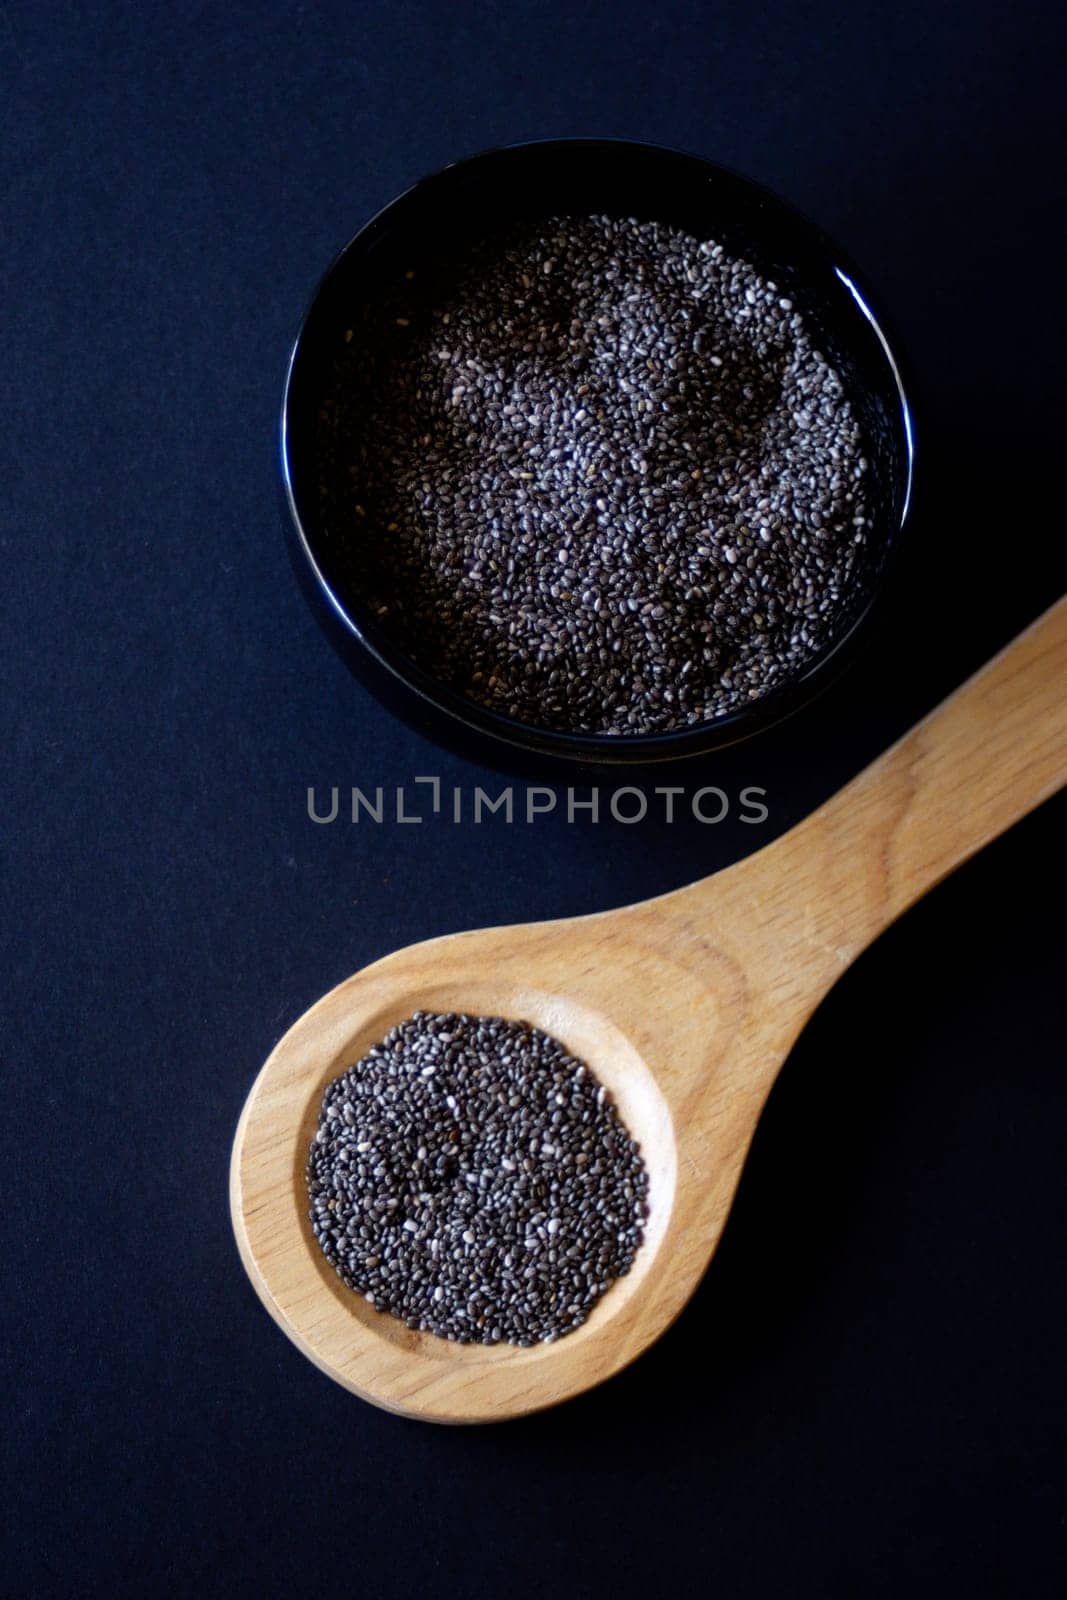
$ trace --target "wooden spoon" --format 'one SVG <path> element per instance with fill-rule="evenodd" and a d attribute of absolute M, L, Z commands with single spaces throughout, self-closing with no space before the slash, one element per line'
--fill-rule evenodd
<path fill-rule="evenodd" d="M 1065 598 L 867 770 L 791 832 L 715 877 L 629 908 L 577 918 L 440 937 L 390 955 L 342 983 L 301 1016 L 270 1055 L 251 1090 L 237 1129 L 231 1167 L 231 1214 L 243 1263 L 267 1308 L 299 1348 L 331 1377 L 366 1400 L 411 1416 L 455 1423 L 499 1419 L 555 1404 L 609 1377 L 645 1350 L 675 1319 L 699 1282 L 720 1237 L 762 1106 L 797 1035 L 842 970 L 918 897 L 1067 781 L 1067 604 Z M 610 1288 L 581 1328 L 555 1343 L 529 1347 L 460 1345 L 410 1330 L 345 1287 L 323 1258 L 308 1226 L 304 1168 L 324 1086 L 418 1007 L 527 1019 L 558 1038 L 607 1082 L 650 1170 L 650 1220 L 633 1271 Z"/>

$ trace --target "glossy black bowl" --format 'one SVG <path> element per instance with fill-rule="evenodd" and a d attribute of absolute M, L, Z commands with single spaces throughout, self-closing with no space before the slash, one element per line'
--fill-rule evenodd
<path fill-rule="evenodd" d="M 907 517 L 912 496 L 913 429 L 898 364 L 860 277 L 838 248 L 802 214 L 752 181 L 694 156 L 624 141 L 557 140 L 496 149 L 451 165 L 409 189 L 364 226 L 336 258 L 318 287 L 292 352 L 285 390 L 281 435 L 283 482 L 297 571 L 328 632 L 354 670 L 390 707 L 429 735 L 497 765 L 512 765 L 519 752 L 576 762 L 644 765 L 699 755 L 751 736 L 793 712 L 824 688 L 853 652 Z M 750 261 L 790 296 L 840 376 L 863 431 L 871 509 L 870 561 L 835 637 L 790 680 L 746 707 L 681 731 L 639 736 L 572 734 L 531 726 L 475 704 L 427 674 L 398 649 L 345 583 L 345 564 L 321 518 L 316 465 L 316 425 L 337 345 L 358 304 L 374 304 L 384 284 L 439 251 L 449 252 L 507 221 L 597 213 L 655 219 L 716 240 Z"/>

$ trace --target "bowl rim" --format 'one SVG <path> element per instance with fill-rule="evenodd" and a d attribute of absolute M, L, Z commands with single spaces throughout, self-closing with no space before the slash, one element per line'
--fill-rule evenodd
<path fill-rule="evenodd" d="M 834 681 L 871 617 L 913 511 L 916 454 L 914 412 L 904 380 L 898 342 L 886 334 L 886 318 L 872 297 L 861 272 L 833 238 L 801 209 L 765 185 L 732 168 L 682 148 L 624 138 L 587 136 L 535 139 L 491 146 L 445 164 L 410 184 L 361 224 L 323 270 L 307 303 L 287 362 L 280 419 L 279 442 L 283 495 L 297 543 L 319 593 L 347 639 L 365 651 L 394 684 L 416 698 L 424 710 L 462 724 L 468 733 L 502 742 L 514 749 L 584 764 L 637 765 L 694 758 L 745 740 L 782 722 L 809 703 Z M 896 391 L 904 445 L 904 490 L 899 518 L 888 532 L 881 572 L 844 630 L 797 673 L 755 701 L 698 724 L 651 734 L 581 733 L 537 726 L 475 703 L 429 673 L 390 640 L 373 618 L 336 591 L 316 554 L 298 505 L 290 442 L 294 378 L 319 302 L 348 255 L 380 231 L 390 214 L 426 188 L 451 181 L 472 168 L 531 151 L 559 151 L 579 147 L 585 150 L 603 148 L 691 164 L 742 186 L 807 232 L 856 304 L 880 346 Z"/>

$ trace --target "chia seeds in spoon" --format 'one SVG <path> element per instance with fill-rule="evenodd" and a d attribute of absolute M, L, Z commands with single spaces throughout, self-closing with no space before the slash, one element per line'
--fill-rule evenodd
<path fill-rule="evenodd" d="M 861 433 L 840 379 L 781 288 L 720 245 L 654 222 L 591 217 L 527 224 L 486 239 L 466 255 L 409 275 L 338 331 L 338 360 L 318 425 L 320 487 L 326 532 L 349 585 L 399 647 L 423 668 L 469 699 L 535 725 L 570 731 L 641 735 L 691 726 L 745 706 L 790 678 L 835 637 L 847 617 L 865 554 L 867 520 Z"/>
<path fill-rule="evenodd" d="M 312 1226 L 320 1248 L 346 1285 L 409 1326 L 465 1343 L 528 1345 L 556 1339 L 579 1326 L 611 1283 L 630 1270 L 643 1235 L 649 1179 L 640 1153 L 594 1073 L 545 1033 L 520 1021 L 419 1011 L 327 1087 L 306 1168 Z"/>

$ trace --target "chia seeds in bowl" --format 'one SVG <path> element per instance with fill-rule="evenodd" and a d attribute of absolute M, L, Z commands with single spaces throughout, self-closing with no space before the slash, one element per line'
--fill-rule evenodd
<path fill-rule="evenodd" d="M 363 668 L 382 667 L 424 707 L 511 743 L 579 759 L 640 761 L 700 752 L 775 722 L 824 684 L 869 609 L 910 498 L 911 427 L 894 360 L 864 298 L 818 230 L 757 187 L 696 160 L 638 146 L 567 142 L 495 152 L 456 166 L 404 196 L 358 236 L 327 276 L 293 356 L 284 426 L 287 479 L 300 551 Z M 541 180 L 516 191 L 491 226 L 483 213 L 512 165 Z"/>
<path fill-rule="evenodd" d="M 516 719 L 571 733 L 644 734 L 674 731 L 739 709 L 808 664 L 841 623 L 866 553 L 863 440 L 843 387 L 787 295 L 723 246 L 653 222 L 597 216 L 526 225 L 484 241 L 459 260 L 400 275 L 386 301 L 362 308 L 354 326 L 339 332 L 333 387 L 324 400 L 319 452 L 323 509 L 336 542 L 349 545 L 353 589 L 403 652 L 460 695 Z"/>

